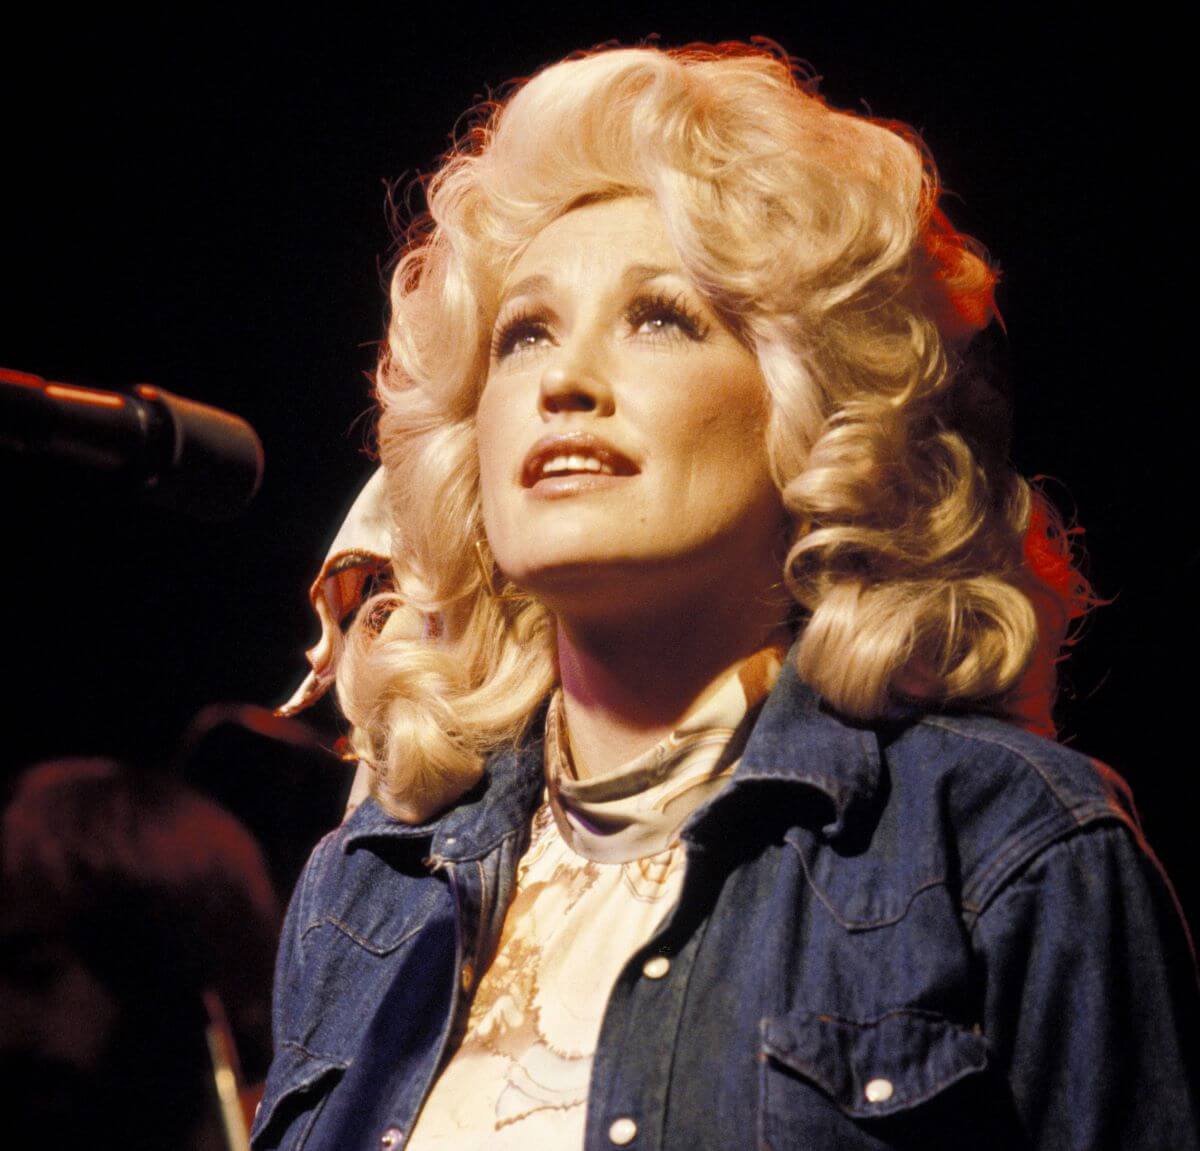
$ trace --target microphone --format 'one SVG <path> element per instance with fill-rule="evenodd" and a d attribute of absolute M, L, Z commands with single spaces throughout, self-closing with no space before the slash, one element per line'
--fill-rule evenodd
<path fill-rule="evenodd" d="M 234 517 L 248 505 L 260 487 L 264 464 L 262 445 L 254 429 L 241 417 L 142 383 L 128 392 L 109 391 L 44 380 L 36 375 L 0 368 L 0 448 L 112 475 L 131 483 L 138 493 L 156 503 L 176 507 L 199 519 L 214 520 Z"/>

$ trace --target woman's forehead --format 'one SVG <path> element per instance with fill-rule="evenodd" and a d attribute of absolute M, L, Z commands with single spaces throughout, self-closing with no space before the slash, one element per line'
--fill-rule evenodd
<path fill-rule="evenodd" d="M 589 202 L 568 210 L 541 229 L 513 261 L 503 280 L 498 297 L 501 303 L 514 295 L 550 288 L 556 279 L 577 274 L 586 277 L 589 272 L 604 271 L 609 274 L 644 279 L 669 272 L 685 274 L 656 203 L 646 196 L 628 196 Z"/>

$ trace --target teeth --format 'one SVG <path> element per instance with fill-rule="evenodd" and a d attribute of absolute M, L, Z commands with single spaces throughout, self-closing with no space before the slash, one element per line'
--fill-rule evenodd
<path fill-rule="evenodd" d="M 558 474 L 563 474 L 577 472 L 587 472 L 610 475 L 614 475 L 613 468 L 594 457 L 579 455 L 564 455 L 551 458 L 542 465 L 541 472 L 542 477 Z"/>

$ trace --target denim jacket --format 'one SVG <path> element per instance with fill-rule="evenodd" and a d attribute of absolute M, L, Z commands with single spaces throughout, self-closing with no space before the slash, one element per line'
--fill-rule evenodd
<path fill-rule="evenodd" d="M 1196 1148 L 1197 979 L 1189 942 L 1169 886 L 1144 842 L 1125 785 L 1110 770 L 1078 753 L 992 718 L 927 715 L 888 725 L 852 726 L 824 709 L 788 663 L 759 716 L 732 780 L 683 825 L 687 867 L 678 903 L 646 945 L 631 956 L 610 992 L 592 1068 L 585 1131 L 585 1149 L 787 1149 Z M 494 754 L 479 785 L 449 812 L 423 825 L 402 825 L 369 800 L 316 848 L 291 900 L 278 961 L 274 1011 L 276 1051 L 252 1137 L 254 1148 L 400 1149 L 464 1022 L 474 984 L 496 947 L 543 784 L 540 722 L 523 746 Z"/>

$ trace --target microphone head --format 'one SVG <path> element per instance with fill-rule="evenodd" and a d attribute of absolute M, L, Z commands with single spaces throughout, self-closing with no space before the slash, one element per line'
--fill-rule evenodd
<path fill-rule="evenodd" d="M 112 391 L 45 380 L 32 374 L 0 368 L 0 454 L 12 454 L 34 469 L 47 465 L 77 474 L 82 470 L 98 481 L 92 489 L 140 498 L 206 520 L 228 519 L 241 513 L 257 493 L 265 466 L 262 445 L 254 429 L 238 416 L 144 383 L 128 391 Z"/>
<path fill-rule="evenodd" d="M 133 392 L 152 409 L 163 442 L 160 461 L 146 481 L 146 490 L 152 501 L 177 507 L 198 519 L 213 520 L 232 518 L 244 510 L 260 488 L 264 467 L 264 455 L 261 440 L 248 422 L 235 415 L 148 385 L 137 385 Z"/>

